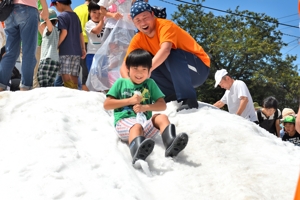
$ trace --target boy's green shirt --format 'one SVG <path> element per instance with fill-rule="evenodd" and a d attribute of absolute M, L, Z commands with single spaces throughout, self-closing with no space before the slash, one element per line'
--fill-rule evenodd
<path fill-rule="evenodd" d="M 146 79 L 143 83 L 139 84 L 138 85 L 133 83 L 130 79 L 126 78 L 121 78 L 116 81 L 108 92 L 106 96 L 110 96 L 115 98 L 116 99 L 126 99 L 131 97 L 134 95 L 134 91 L 140 91 L 143 97 L 141 104 L 145 105 L 148 104 L 152 104 L 156 102 L 159 98 L 164 98 L 165 96 L 154 81 L 153 79 Z M 136 113 L 133 110 L 133 105 L 130 105 L 125 107 L 114 109 L 114 126 L 120 119 L 136 117 Z M 152 116 L 152 111 L 148 111 L 144 113 L 147 119 L 150 119 Z"/>

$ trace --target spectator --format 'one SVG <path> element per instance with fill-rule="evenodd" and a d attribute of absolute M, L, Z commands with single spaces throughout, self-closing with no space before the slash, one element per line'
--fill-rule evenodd
<path fill-rule="evenodd" d="M 42 40 L 41 57 L 37 76 L 40 87 L 50 87 L 54 85 L 54 81 L 55 79 L 60 66 L 59 64 L 59 60 L 58 49 L 57 51 L 59 36 L 59 32 L 56 26 L 57 22 L 57 15 L 55 11 L 51 9 L 49 9 L 49 17 L 50 18 L 45 21 L 41 19 L 41 23 L 39 27 L 39 32 L 40 32 L 42 36 Z"/>
<path fill-rule="evenodd" d="M 295 113 L 292 109 L 288 108 L 284 108 L 282 111 L 282 117 L 280 125 L 281 126 L 280 135 L 281 139 L 285 133 L 284 127 L 283 124 L 283 119 L 284 121 L 285 117 L 290 116 L 295 116 Z"/>
<path fill-rule="evenodd" d="M 285 134 L 282 139 L 284 141 L 288 141 L 296 145 L 296 146 L 300 146 L 300 134 L 296 131 L 295 126 L 295 124 L 296 120 L 294 116 L 288 116 L 283 120 L 285 131 L 286 134 Z"/>
<path fill-rule="evenodd" d="M 39 87 L 39 85 L 37 75 L 39 66 L 41 51 L 42 36 L 38 30 L 38 41 L 36 51 L 36 55 L 35 53 L 36 59 L 37 61 L 34 69 L 33 82 L 33 88 L 35 88 Z M 40 3 L 40 0 L 38 0 L 38 8 L 39 14 L 42 10 L 42 7 Z"/>
<path fill-rule="evenodd" d="M 85 2 L 74 9 L 74 11 L 77 15 L 79 18 L 82 30 L 85 30 L 85 26 L 89 19 L 89 17 L 88 6 L 91 1 L 92 0 L 85 0 Z M 82 89 L 84 90 L 88 90 L 86 86 L 85 86 L 88 75 L 88 69 L 86 63 L 86 56 L 85 58 L 81 58 L 80 63 L 82 70 Z M 87 49 L 88 37 L 85 31 L 82 31 L 83 36 L 85 45 L 85 49 Z"/>
<path fill-rule="evenodd" d="M 296 124 L 294 125 L 296 125 L 296 129 L 299 134 L 300 132 L 300 115 L 299 117 L 300 111 L 300 104 L 299 107 L 296 120 Z"/>
<path fill-rule="evenodd" d="M 64 83 L 64 86 L 69 88 L 78 89 L 78 79 L 80 71 L 80 58 L 85 58 L 86 54 L 85 45 L 81 27 L 79 19 L 77 15 L 73 11 L 71 7 L 71 0 L 51 0 L 51 5 L 55 6 L 57 11 L 62 13 L 58 17 L 58 28 L 60 31 L 59 41 L 58 45 L 59 49 L 60 74 Z"/>
<path fill-rule="evenodd" d="M 20 90 L 28 90 L 32 89 L 33 83 L 34 68 L 36 63 L 35 53 L 37 44 L 37 38 L 39 17 L 39 13 L 37 9 L 37 0 L 15 0 L 13 10 L 9 17 L 5 20 L 6 46 L 6 53 L 2 60 L 0 64 L 0 91 L 5 90 L 9 82 L 11 75 L 13 69 L 17 60 L 19 53 L 20 55 L 21 44 L 22 42 L 22 52 L 23 50 L 21 73 L 22 74 L 20 86 Z M 45 21 L 49 16 L 48 12 L 48 8 L 46 0 L 40 0 L 43 9 L 40 14 Z"/>
<path fill-rule="evenodd" d="M 100 14 L 100 6 L 94 2 L 92 0 L 88 6 L 89 15 L 91 19 L 86 23 L 85 28 L 86 35 L 88 36 L 87 54 L 86 57 L 86 65 L 89 73 L 92 64 L 93 58 L 98 49 L 100 48 L 101 44 L 101 33 L 104 23 L 103 19 L 104 17 L 105 16 Z"/>
<path fill-rule="evenodd" d="M 259 126 L 265 129 L 269 132 L 277 136 L 278 137 L 280 137 L 280 129 L 281 131 L 280 124 L 280 119 L 282 118 L 281 111 L 277 108 L 278 106 L 278 102 L 275 97 L 270 96 L 270 97 L 265 98 L 263 101 L 262 109 L 259 109 L 257 112 L 257 116 L 259 124 Z"/>
<path fill-rule="evenodd" d="M 153 13 L 149 4 L 142 1 L 137 1 L 132 5 L 130 14 L 134 24 L 139 31 L 132 39 L 128 48 L 127 53 L 120 69 L 121 76 L 124 78 L 128 78 L 128 71 L 125 64 L 126 56 L 135 49 L 143 49 L 149 52 L 153 55 L 152 64 L 149 75 L 158 85 L 162 92 L 166 95 L 165 100 L 167 102 L 175 100 L 183 104 L 176 110 L 179 111 L 185 109 L 199 108 L 195 88 L 203 84 L 208 77 L 210 64 L 210 59 L 201 46 L 185 31 L 173 22 L 166 19 L 156 18 Z"/>
<path fill-rule="evenodd" d="M 248 89 L 248 88 L 244 82 L 240 80 L 235 80 L 231 78 L 227 71 L 228 70 L 222 69 L 217 71 L 215 74 L 215 87 L 219 86 L 224 89 L 226 89 L 225 93 L 221 99 L 214 104 L 213 105 L 219 108 L 222 108 L 226 103 L 230 114 L 236 114 L 244 118 L 253 122 L 257 123 L 257 119 L 253 103 L 252 97 Z"/>

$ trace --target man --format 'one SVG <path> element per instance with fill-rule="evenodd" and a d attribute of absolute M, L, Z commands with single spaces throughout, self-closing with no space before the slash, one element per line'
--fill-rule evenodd
<path fill-rule="evenodd" d="M 209 73 L 210 61 L 209 57 L 202 48 L 189 34 L 174 23 L 169 20 L 157 18 L 154 15 L 149 4 L 142 1 L 137 1 L 132 5 L 130 14 L 134 24 L 139 31 L 132 39 L 129 46 L 124 61 L 130 52 L 136 49 L 143 49 L 149 52 L 153 55 L 152 64 L 149 77 L 155 80 L 159 87 L 165 95 L 165 102 L 176 100 L 179 102 L 182 101 L 182 105 L 176 110 L 178 111 L 186 109 L 198 108 L 197 98 L 195 88 L 203 84 L 207 78 Z M 122 77 L 124 78 L 128 77 L 128 71 L 126 68 L 125 62 L 123 62 L 120 71 Z"/>
<path fill-rule="evenodd" d="M 228 74 L 227 70 L 223 69 L 217 71 L 215 75 L 215 86 L 216 88 L 219 84 L 221 88 L 226 89 L 226 91 L 222 98 L 213 105 L 221 109 L 225 104 L 227 104 L 229 112 L 230 113 L 239 115 L 249 120 L 257 123 L 257 118 L 254 107 L 252 98 L 250 93 L 246 85 L 243 81 L 237 80 L 232 79 Z"/>
<path fill-rule="evenodd" d="M 36 53 L 39 13 L 37 7 L 37 0 L 15 0 L 13 10 L 10 15 L 5 21 L 6 46 L 5 44 L 6 53 L 2 60 L 0 64 L 0 91 L 4 91 L 9 84 L 9 80 L 11 79 L 11 75 L 18 57 L 20 53 L 21 45 L 22 43 L 22 53 L 23 51 L 21 72 L 22 76 L 20 86 L 20 90 L 24 91 L 32 89 L 33 83 L 33 79 L 34 69 L 36 64 L 35 51 Z M 43 20 L 47 20 L 49 16 L 47 3 L 46 0 L 40 0 L 43 10 L 40 14 Z"/>

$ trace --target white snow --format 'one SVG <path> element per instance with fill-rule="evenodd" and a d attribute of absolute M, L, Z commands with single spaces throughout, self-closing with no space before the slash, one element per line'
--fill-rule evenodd
<path fill-rule="evenodd" d="M 300 148 L 290 143 L 284 142 L 254 124 L 240 117 L 214 108 L 208 104 L 200 103 L 200 108 L 176 113 L 177 103 L 173 102 L 167 104 L 167 110 L 163 112 L 169 116 L 171 122 L 175 124 L 178 132 L 186 132 L 189 136 L 188 146 L 174 159 L 164 157 L 164 148 L 159 134 L 154 139 L 156 144 L 152 153 L 147 159 L 153 177 L 149 177 L 139 169 L 132 168 L 129 147 L 118 139 L 113 126 L 113 116 L 102 108 L 106 96 L 102 93 L 73 90 L 61 87 L 62 88 L 40 88 L 25 92 L 0 92 L 0 199 L 32 200 L 63 199 L 84 199 L 88 200 L 99 199 L 133 199 L 176 200 L 221 199 L 256 200 L 254 199 L 287 200 L 293 199 L 300 168 Z"/>

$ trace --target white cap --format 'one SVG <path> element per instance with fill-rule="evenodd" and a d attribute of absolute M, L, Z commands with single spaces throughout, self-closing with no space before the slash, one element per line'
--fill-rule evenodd
<path fill-rule="evenodd" d="M 215 74 L 215 82 L 216 80 L 215 84 L 215 88 L 218 86 L 221 81 L 222 78 L 227 74 L 228 74 L 227 70 L 225 69 L 220 69 L 222 70 L 217 70 Z"/>

